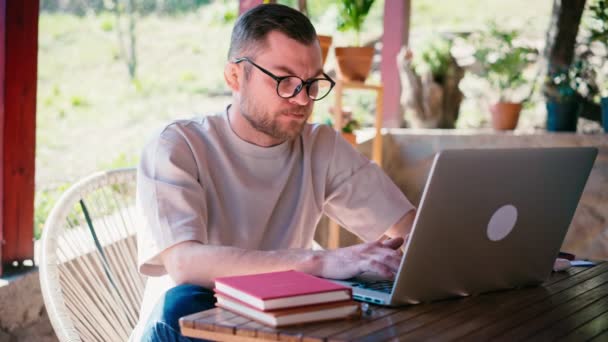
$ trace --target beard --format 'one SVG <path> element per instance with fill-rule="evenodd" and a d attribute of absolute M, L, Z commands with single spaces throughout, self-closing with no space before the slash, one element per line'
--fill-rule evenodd
<path fill-rule="evenodd" d="M 279 140 L 292 140 L 299 136 L 303 129 L 309 115 L 309 110 L 302 107 L 291 109 L 282 110 L 274 113 L 270 113 L 259 105 L 254 104 L 251 97 L 244 93 L 240 102 L 240 112 L 253 128 L 262 133 Z M 278 118 L 288 113 L 303 114 L 305 119 L 301 121 L 295 120 L 281 121 Z"/>

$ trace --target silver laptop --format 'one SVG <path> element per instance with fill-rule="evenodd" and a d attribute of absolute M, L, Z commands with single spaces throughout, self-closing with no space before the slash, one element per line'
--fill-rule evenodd
<path fill-rule="evenodd" d="M 445 150 L 435 156 L 418 209 L 409 240 L 405 247 L 404 256 L 394 282 L 379 282 L 365 278 L 339 282 L 353 287 L 353 297 L 359 300 L 390 306 L 412 304 L 497 290 L 537 285 L 547 279 L 563 242 L 597 154 L 597 148 L 571 148 L 474 149 L 464 150 Z"/>

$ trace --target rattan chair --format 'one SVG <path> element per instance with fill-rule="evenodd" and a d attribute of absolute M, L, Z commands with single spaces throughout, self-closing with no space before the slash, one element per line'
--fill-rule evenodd
<path fill-rule="evenodd" d="M 51 212 L 43 230 L 39 260 L 41 289 L 47 311 L 54 329 L 60 341 L 126 341 L 137 322 L 145 281 L 137 270 L 135 190 L 136 186 L 136 169 L 120 169 L 91 175 L 69 188 L 60 198 Z"/>
<path fill-rule="evenodd" d="M 136 231 L 137 217 L 135 206 L 136 169 L 122 169 L 93 174 L 70 187 L 60 198 L 51 212 L 43 229 L 39 259 L 41 289 L 47 311 L 53 327 L 60 341 L 126 341 L 136 324 L 142 299 L 145 280 L 137 271 Z M 317 242 L 313 240 L 313 249 L 323 249 Z"/>

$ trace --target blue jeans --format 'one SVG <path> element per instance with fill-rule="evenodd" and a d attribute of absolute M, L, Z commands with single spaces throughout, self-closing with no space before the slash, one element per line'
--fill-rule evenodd
<path fill-rule="evenodd" d="M 149 342 L 155 341 L 172 342 L 187 342 L 202 341 L 204 340 L 185 337 L 181 335 L 179 325 L 179 318 L 194 313 L 214 308 L 216 301 L 212 291 L 197 285 L 183 284 L 185 285 L 179 285 L 167 291 L 155 306 L 151 315 L 145 326 L 142 341 Z"/>

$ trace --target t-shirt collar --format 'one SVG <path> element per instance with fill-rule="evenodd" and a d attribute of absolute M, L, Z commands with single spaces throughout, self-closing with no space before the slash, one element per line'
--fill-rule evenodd
<path fill-rule="evenodd" d="M 264 147 L 253 144 L 244 140 L 237 135 L 232 128 L 229 120 L 228 111 L 231 105 L 228 105 L 222 115 L 225 122 L 225 130 L 231 144 L 241 153 L 258 157 L 267 158 L 275 158 L 283 156 L 290 147 L 292 140 L 288 140 L 278 145 L 268 147 Z"/>

